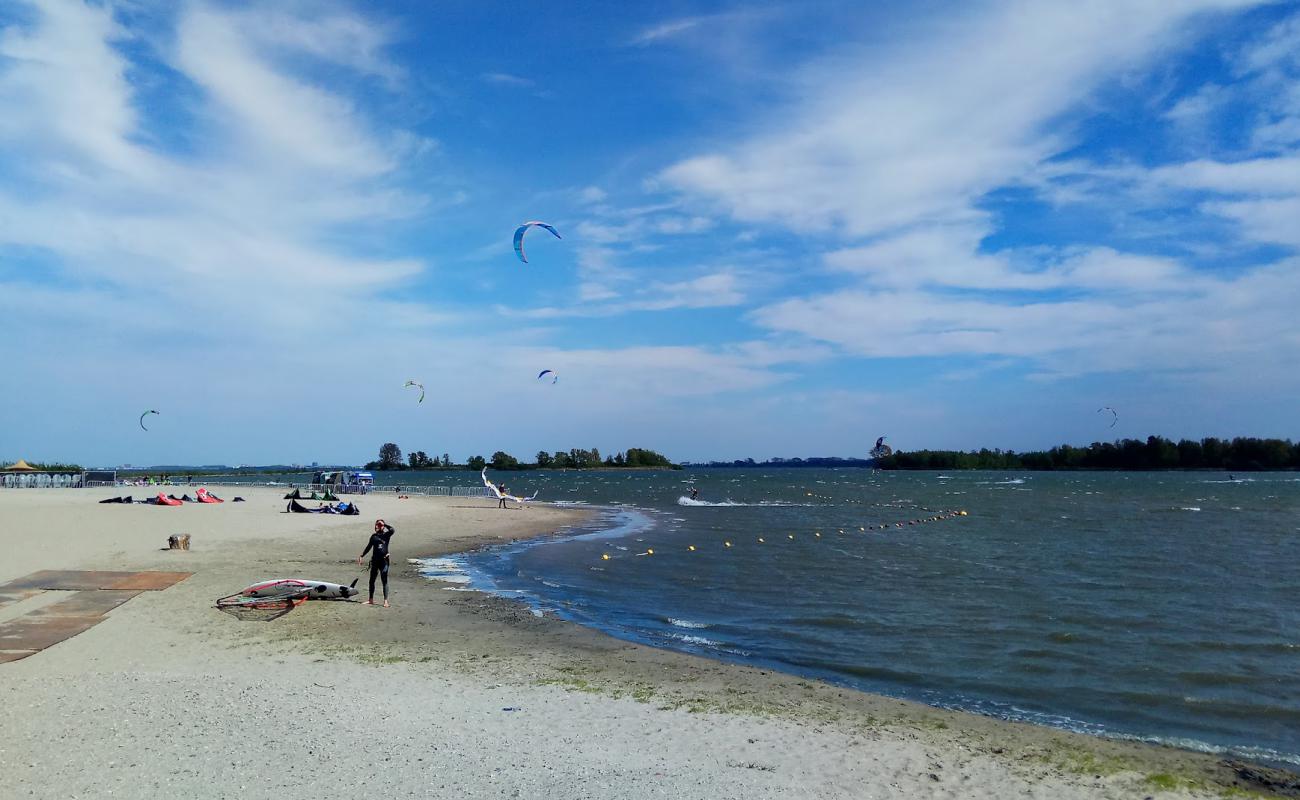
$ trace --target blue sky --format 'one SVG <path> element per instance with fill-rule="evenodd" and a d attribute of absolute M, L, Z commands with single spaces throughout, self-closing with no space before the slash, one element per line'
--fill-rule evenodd
<path fill-rule="evenodd" d="M 8 325 L 0 456 L 104 464 L 366 461 L 384 441 L 460 458 L 501 449 L 526 457 L 540 449 L 653 447 L 678 459 L 863 454 L 882 433 L 898 448 L 999 446 L 1023 449 L 1125 436 L 1296 435 L 1300 369 L 1300 4 L 1215 0 L 1149 3 L 1063 2 L 664 4 L 276 3 L 21 0 L 0 6 L 0 303 Z M 528 218 L 552 222 L 564 240 L 530 234 L 530 265 L 513 258 L 512 229 Z M 429 387 L 423 405 L 401 386 L 410 377 Z M 160 410 L 146 435 L 134 422 L 145 408 Z M 543 367 L 560 373 L 558 385 L 533 380 Z M 1120 410 L 1114 430 L 1098 406 Z"/>

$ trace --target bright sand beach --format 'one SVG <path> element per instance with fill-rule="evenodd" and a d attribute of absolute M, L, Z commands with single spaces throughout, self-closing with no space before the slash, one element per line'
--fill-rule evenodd
<path fill-rule="evenodd" d="M 0 492 L 0 583 L 41 570 L 156 570 L 194 573 L 168 589 L 137 594 L 89 630 L 21 660 L 0 665 L 0 797 L 257 797 L 372 795 L 381 797 L 748 798 L 777 797 L 1128 798 L 1300 793 L 1284 774 L 1176 749 L 1107 740 L 922 706 L 776 673 L 630 644 L 560 620 L 535 617 L 521 604 L 430 583 L 406 561 L 556 531 L 581 519 L 582 512 L 542 506 L 502 511 L 483 499 L 361 497 L 362 517 L 285 514 L 282 489 L 221 487 L 219 494 L 248 502 L 175 507 L 100 505 L 97 501 L 122 490 L 15 490 Z M 214 600 L 267 577 L 307 577 L 344 583 L 364 574 L 355 561 L 377 516 L 394 524 L 391 610 L 345 602 L 310 602 L 272 622 L 241 622 L 213 608 Z M 60 597 L 50 591 L 0 608 L 0 622 L 18 618 Z M 192 534 L 191 551 L 161 550 L 174 533 Z"/>

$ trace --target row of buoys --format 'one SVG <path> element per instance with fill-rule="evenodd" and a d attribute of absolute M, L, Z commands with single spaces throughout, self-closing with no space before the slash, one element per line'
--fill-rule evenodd
<path fill-rule="evenodd" d="M 867 526 L 860 526 L 858 532 L 865 532 L 875 530 L 883 531 L 893 528 L 900 528 L 960 517 L 968 516 L 968 512 L 964 510 L 942 512 L 934 515 L 911 520 Z M 655 556 L 655 550 L 649 547 L 643 552 L 633 554 L 633 556 Z M 612 560 L 616 557 L 607 552 L 601 554 L 601 560 L 606 561 Z M 696 552 L 701 549 L 693 544 L 687 544 L 686 548 L 687 552 Z M 735 544 L 732 540 L 724 539 L 722 543 L 725 548 L 732 548 Z M 814 531 L 812 535 L 816 539 L 822 539 L 822 531 Z M 756 544 L 765 544 L 767 540 L 763 537 L 756 537 Z M 796 534 L 791 533 L 786 535 L 788 540 L 796 540 Z M 838 534 L 846 534 L 846 529 L 837 529 Z"/>

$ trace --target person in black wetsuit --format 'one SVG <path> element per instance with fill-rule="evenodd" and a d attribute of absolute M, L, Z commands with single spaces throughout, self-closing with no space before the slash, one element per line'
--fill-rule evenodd
<path fill-rule="evenodd" d="M 393 527 L 380 518 L 375 523 L 375 529 L 361 555 L 358 556 L 357 563 L 360 564 L 367 553 L 371 553 L 369 587 L 369 599 L 365 604 L 373 604 L 376 576 L 381 577 L 384 600 L 383 604 L 385 608 L 390 607 L 388 596 L 389 548 L 391 538 L 395 532 Z"/>
<path fill-rule="evenodd" d="M 507 488 L 504 483 L 500 483 L 497 488 L 499 493 L 499 501 L 498 508 L 507 508 L 506 499 Z"/>

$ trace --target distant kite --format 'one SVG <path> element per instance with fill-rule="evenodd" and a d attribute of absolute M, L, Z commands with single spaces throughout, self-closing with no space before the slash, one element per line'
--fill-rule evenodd
<path fill-rule="evenodd" d="M 156 410 L 148 410 L 140 415 L 139 422 L 140 427 L 147 432 L 148 430 L 144 423 L 144 419 L 147 415 L 151 414 L 158 415 L 161 413 Z"/>
<path fill-rule="evenodd" d="M 404 388 L 417 387 L 420 389 L 421 393 L 417 402 L 422 403 L 425 396 L 425 388 L 423 384 L 414 380 L 407 380 L 404 385 Z"/>
<path fill-rule="evenodd" d="M 546 369 L 538 373 L 537 380 L 541 380 L 545 376 L 549 374 L 553 376 L 552 384 L 558 383 L 558 374 L 553 371 L 554 370 Z"/>
<path fill-rule="evenodd" d="M 528 263 L 523 246 L 523 240 L 526 231 L 532 227 L 540 227 L 549 231 L 558 239 L 562 238 L 553 226 L 541 221 L 529 221 L 524 223 L 515 231 L 514 238 L 514 248 L 520 260 L 525 263 Z"/>
<path fill-rule="evenodd" d="M 1097 413 L 1108 412 L 1112 415 L 1112 419 L 1111 424 L 1107 427 L 1114 428 L 1118 421 L 1118 414 L 1112 407 L 1102 407 L 1097 410 Z"/>

